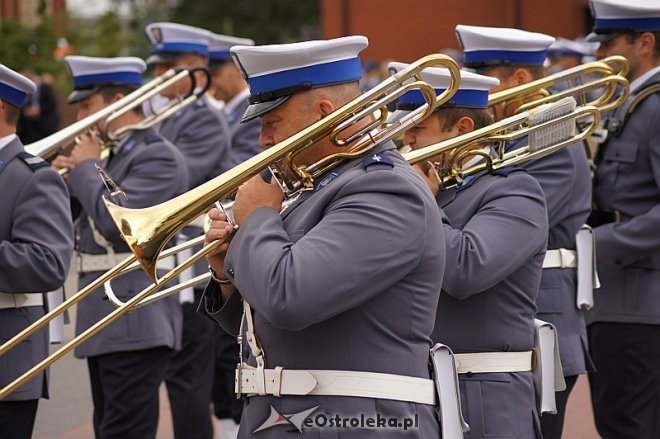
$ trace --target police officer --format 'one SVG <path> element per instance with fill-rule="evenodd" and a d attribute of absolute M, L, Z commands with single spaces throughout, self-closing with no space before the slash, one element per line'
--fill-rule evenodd
<path fill-rule="evenodd" d="M 0 328 L 2 340 L 8 340 L 43 316 L 45 312 L 44 293 L 61 287 L 65 281 L 73 249 L 73 228 L 69 207 L 68 192 L 61 178 L 41 159 L 25 152 L 22 143 L 15 134 L 18 118 L 29 93 L 33 93 L 36 87 L 30 80 L 0 64 L 0 185 L 3 189 L 0 205 Z M 39 398 L 48 398 L 47 373 L 42 373 L 0 402 L 0 438 L 31 439 Z M 0 387 L 4 387 L 48 355 L 48 333 L 42 329 L 4 355 L 0 364 Z"/>
<path fill-rule="evenodd" d="M 210 67 L 215 98 L 221 100 L 225 103 L 223 108 L 229 122 L 231 130 L 232 157 L 236 165 L 260 152 L 258 141 L 261 125 L 261 121 L 257 118 L 245 123 L 241 123 L 241 119 L 249 104 L 248 100 L 250 93 L 247 83 L 236 65 L 232 60 L 229 50 L 233 45 L 254 45 L 254 41 L 250 39 L 232 37 L 213 33 L 209 47 Z"/>
<path fill-rule="evenodd" d="M 544 197 L 538 182 L 524 170 L 514 169 L 489 174 L 485 171 L 469 176 L 456 187 L 441 191 L 435 166 L 414 165 L 434 194 L 443 215 L 443 229 L 446 239 L 447 262 L 432 340 L 449 346 L 456 354 L 463 414 L 471 430 L 464 435 L 469 438 L 495 437 L 528 438 L 540 437 L 533 384 L 531 351 L 534 344 L 534 329 L 535 301 L 540 281 L 548 227 Z M 500 82 L 496 79 L 463 71 L 458 92 L 427 119 L 405 133 L 403 143 L 417 149 L 481 128 L 491 123 L 492 118 L 487 109 L 488 90 Z M 448 71 L 443 69 L 426 69 L 421 76 L 439 92 L 449 87 L 450 81 Z M 423 104 L 421 95 L 409 92 L 401 98 L 397 106 L 400 112 L 413 110 Z M 431 159 L 445 169 L 452 166 L 448 153 Z M 459 169 L 468 168 L 483 159 L 474 157 L 456 165 Z M 400 63 L 390 63 L 390 69 L 397 71 L 407 66 Z M 484 367 L 473 367 L 478 357 L 485 356 Z"/>
<path fill-rule="evenodd" d="M 580 40 L 569 40 L 558 36 L 555 41 L 548 47 L 545 70 L 546 75 L 557 73 L 581 65 L 585 59 L 593 59 L 598 45 Z M 553 87 L 558 91 L 564 90 L 568 88 L 568 84 L 562 83 Z"/>
<path fill-rule="evenodd" d="M 596 425 L 603 438 L 660 438 L 660 346 L 657 341 L 660 336 L 660 236 L 660 115 L 660 19 L 660 3 L 637 0 L 621 2 L 599 0 L 591 3 L 596 25 L 587 40 L 600 42 L 599 57 L 618 55 L 625 56 L 629 62 L 630 97 L 626 103 L 609 115 L 607 123 L 608 135 L 598 152 L 594 192 L 596 209 L 592 224 L 595 232 L 598 269 L 602 285 L 596 296 L 596 305 L 589 315 L 589 342 L 597 371 L 589 376 Z"/>
<path fill-rule="evenodd" d="M 200 300 L 203 286 L 191 290 L 180 293 L 184 319 L 182 351 L 172 358 L 166 382 L 173 416 L 175 438 L 180 439 L 210 439 L 213 434 L 209 406 L 211 396 L 215 355 L 215 327 L 196 313 L 195 303 Z M 191 105 L 173 115 L 160 124 L 159 132 L 181 150 L 188 166 L 189 176 L 189 188 L 193 188 L 229 169 L 234 165 L 231 155 L 231 132 L 224 112 L 216 110 L 205 95 Z M 146 27 L 146 32 L 152 43 L 154 52 L 147 60 L 158 76 L 171 68 L 207 68 L 211 33 L 204 29 L 173 23 L 152 23 Z M 190 89 L 186 80 L 166 90 L 161 94 L 170 99 Z M 204 234 L 202 227 L 198 224 L 184 229 L 184 240 Z M 206 264 L 200 263 L 195 266 L 194 274 L 198 275 L 206 272 Z M 179 254 L 183 258 L 190 256 L 191 252 Z M 183 276 L 192 278 L 192 273 L 186 272 Z M 203 78 L 198 74 L 198 81 Z"/>
<path fill-rule="evenodd" d="M 186 191 L 188 175 L 184 160 L 179 151 L 151 128 L 134 132 L 111 145 L 109 156 L 100 161 L 101 143 L 89 135 L 83 135 L 69 156 L 57 156 L 52 165 L 58 169 L 69 169 L 67 184 L 83 210 L 77 224 L 79 258 L 79 285 L 86 286 L 130 254 L 103 202 L 106 189 L 94 165 L 100 165 L 126 194 L 127 199 L 116 200 L 123 206 L 134 208 L 146 207 L 163 202 Z M 170 297 L 131 312 L 77 348 L 74 354 L 80 358 L 87 358 L 94 406 L 94 430 L 97 438 L 155 438 L 158 418 L 158 387 L 165 377 L 168 362 L 173 350 L 180 348 L 182 318 L 178 298 Z M 67 100 L 71 104 L 78 104 L 78 120 L 99 111 L 139 87 L 146 66 L 140 58 L 95 58 L 70 56 L 65 59 L 73 77 L 74 89 Z M 81 333 L 115 309 L 99 288 L 78 305 L 76 332 Z M 113 286 L 120 299 L 125 301 L 149 285 L 151 281 L 143 272 L 135 271 L 113 280 Z M 102 121 L 96 126 L 102 139 L 108 140 L 110 132 L 141 122 L 143 118 L 141 108 L 133 108 L 108 125 Z"/>
<path fill-rule="evenodd" d="M 586 330 L 583 312 L 577 305 L 577 260 L 588 261 L 593 252 L 576 258 L 576 235 L 589 216 L 591 209 L 590 174 L 585 147 L 581 142 L 539 159 L 528 162 L 521 166 L 541 183 L 546 200 L 549 225 L 548 246 L 540 289 L 536 302 L 538 309 L 538 318 L 554 324 L 558 332 L 560 353 L 567 389 L 557 393 L 557 415 L 544 415 L 541 419 L 544 438 L 560 438 L 567 399 L 579 375 L 593 368 L 587 351 Z M 476 70 L 485 75 L 498 78 L 501 84 L 492 91 L 497 91 L 530 82 L 543 76 L 543 63 L 546 57 L 546 50 L 554 40 L 552 36 L 512 29 L 457 25 L 456 32 L 465 54 L 465 66 Z M 515 113 L 521 103 L 518 99 L 506 106 L 495 108 L 496 119 L 508 117 Z M 512 149 L 526 144 L 527 138 L 506 147 Z M 588 275 L 592 275 L 592 263 L 586 263 Z"/>
<path fill-rule="evenodd" d="M 409 437 L 438 437 L 439 431 L 433 408 L 433 383 L 429 378 L 428 364 L 431 332 L 444 268 L 444 242 L 439 213 L 428 190 L 390 142 L 377 146 L 362 158 L 350 159 L 316 179 L 314 190 L 305 191 L 281 213 L 283 194 L 276 182 L 267 183 L 258 175 L 239 188 L 233 210 L 239 228 L 228 248 L 226 244 L 208 258 L 215 280 L 208 285 L 201 308 L 233 335 L 238 335 L 242 312 L 246 308 L 243 352 L 248 362 L 239 366 L 238 392 L 247 396 L 238 436 L 245 439 L 257 430 L 264 438 L 301 437 L 319 437 L 327 433 L 339 438 L 350 434 L 351 424 L 359 437 L 381 437 L 388 432 L 371 425 L 366 431 L 350 423 L 332 431 L 319 430 L 325 416 L 376 418 L 376 414 L 401 419 L 415 414 L 419 426 L 408 430 Z M 360 61 L 357 54 L 368 46 L 366 37 L 354 36 L 332 40 L 257 47 L 238 46 L 231 49 L 251 88 L 251 101 L 243 120 L 262 117 L 261 146 L 268 148 L 324 118 L 359 95 Z M 309 164 L 336 152 L 347 151 L 324 138 L 299 156 L 299 164 Z M 211 210 L 212 225 L 206 236 L 208 242 L 226 237 L 233 228 L 216 208 Z M 278 414 L 299 415 L 282 423 Z M 393 437 L 400 437 L 405 433 L 394 428 Z M 354 129 L 365 126 L 363 120 Z"/>

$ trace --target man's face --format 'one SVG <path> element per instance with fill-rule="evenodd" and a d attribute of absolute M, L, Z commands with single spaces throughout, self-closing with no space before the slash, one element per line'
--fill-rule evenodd
<path fill-rule="evenodd" d="M 634 40 L 630 43 L 628 35 L 624 34 L 620 34 L 615 37 L 607 41 L 601 42 L 598 50 L 596 54 L 598 59 L 617 55 L 625 57 L 629 62 L 629 72 L 627 76 L 629 79 L 637 76 L 636 72 L 638 71 L 636 48 L 636 44 Z"/>
<path fill-rule="evenodd" d="M 212 87 L 215 92 L 215 98 L 219 100 L 228 101 L 233 98 L 233 94 L 232 90 L 234 89 L 233 83 L 235 70 L 237 70 L 233 62 L 226 62 L 213 69 L 211 81 L 212 81 Z"/>
<path fill-rule="evenodd" d="M 171 61 L 154 64 L 154 75 L 159 76 L 171 69 L 179 69 L 197 67 L 205 67 L 201 57 L 190 55 L 183 55 Z M 191 85 L 191 80 L 188 77 L 165 89 L 159 94 L 170 99 L 185 95 L 189 93 Z"/>
<path fill-rule="evenodd" d="M 499 79 L 500 82 L 498 86 L 491 87 L 489 93 L 493 93 L 514 87 L 520 84 L 515 74 L 509 74 L 510 70 L 497 66 L 493 66 L 478 72 L 483 75 Z M 520 106 L 520 102 L 515 102 L 509 105 L 501 104 L 489 107 L 489 110 L 497 122 L 498 121 L 515 114 L 516 109 Z"/>
<path fill-rule="evenodd" d="M 81 120 L 89 116 L 98 112 L 106 107 L 106 103 L 102 95 L 98 93 L 95 93 L 91 95 L 80 101 L 79 100 L 77 111 L 77 120 Z"/>
<path fill-rule="evenodd" d="M 424 120 L 416 126 L 405 132 L 403 140 L 404 144 L 408 145 L 415 150 L 452 138 L 458 135 L 458 128 L 453 126 L 451 130 L 445 130 L 444 125 L 445 121 L 443 117 L 437 114 L 434 114 Z"/>
<path fill-rule="evenodd" d="M 312 124 L 320 119 L 320 117 L 315 108 L 308 108 L 311 106 L 308 101 L 304 91 L 295 94 L 282 104 L 261 117 L 262 121 L 262 127 L 259 139 L 260 146 L 264 148 L 268 148 L 284 140 Z"/>

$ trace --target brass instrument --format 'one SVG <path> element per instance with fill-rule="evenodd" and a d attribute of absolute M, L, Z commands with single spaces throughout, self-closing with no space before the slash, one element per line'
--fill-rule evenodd
<path fill-rule="evenodd" d="M 564 147 L 586 139 L 597 129 L 600 122 L 600 110 L 594 106 L 573 106 L 570 112 L 552 117 L 535 124 L 532 121 L 539 108 L 515 115 L 477 130 L 403 154 L 407 161 L 413 165 L 447 153 L 444 166 L 432 162 L 440 181 L 441 189 L 446 189 L 461 184 L 465 177 L 484 171 L 491 172 L 507 167 L 517 165 L 552 153 Z M 530 142 L 524 147 L 508 152 L 504 149 L 507 143 L 526 137 L 530 137 Z M 481 162 L 463 170 L 464 161 L 474 157 L 482 157 Z M 588 120 L 586 124 L 577 123 L 580 119 Z M 574 133 L 576 125 L 580 125 L 578 133 Z M 543 136 L 550 137 L 551 141 L 544 141 Z M 542 140 L 535 142 L 531 141 L 536 137 Z"/>
<path fill-rule="evenodd" d="M 126 137 L 132 132 L 147 129 L 159 123 L 171 115 L 194 102 L 204 94 L 210 84 L 210 73 L 204 68 L 194 68 L 179 70 L 171 69 L 150 81 L 131 93 L 101 110 L 43 139 L 25 146 L 25 150 L 31 154 L 49 160 L 61 153 L 65 154 L 73 148 L 78 141 L 79 136 L 84 133 L 89 133 L 95 136 L 93 130 L 96 125 L 104 121 L 106 126 L 129 111 L 143 104 L 167 88 L 186 78 L 190 78 L 191 86 L 188 93 L 176 99 L 171 100 L 165 107 L 143 119 L 140 123 L 123 127 L 114 131 L 108 131 L 107 136 L 109 141 L 103 146 L 102 155 L 107 153 L 112 145 Z M 195 74 L 198 70 L 204 72 L 206 76 L 205 84 L 198 86 Z M 60 174 L 64 174 L 67 170 L 61 170 Z"/>
<path fill-rule="evenodd" d="M 404 153 L 404 157 L 411 165 L 423 162 L 442 154 L 448 154 L 446 162 L 451 164 L 443 167 L 437 163 L 432 163 L 444 190 L 461 183 L 465 177 L 485 170 L 492 171 L 505 167 L 519 164 L 554 152 L 575 142 L 585 139 L 597 128 L 600 121 L 600 111 L 594 106 L 574 108 L 568 113 L 535 125 L 530 125 L 530 118 L 539 111 L 538 109 L 516 115 L 478 130 L 435 144 L 417 150 Z M 177 293 L 185 289 L 210 280 L 210 275 L 206 273 L 169 287 L 152 295 L 136 305 L 135 309 Z M 507 142 L 548 130 L 552 132 L 560 132 L 559 136 L 554 134 L 551 142 L 539 143 L 506 153 L 504 147 Z M 164 251 L 160 257 L 165 257 L 203 242 L 204 237 L 198 237 L 176 247 Z M 104 289 L 106 296 L 115 306 L 120 307 L 126 305 L 115 294 L 110 282 L 105 282 Z M 482 162 L 466 170 L 462 169 L 462 165 L 466 160 L 476 156 L 484 157 Z M 589 122 L 581 125 L 579 134 L 573 134 L 573 129 L 577 121 L 583 119 Z M 491 148 L 494 144 L 495 158 L 487 147 Z M 129 269 L 139 269 L 137 261 Z"/>
<path fill-rule="evenodd" d="M 217 200 L 224 198 L 235 192 L 240 185 L 270 165 L 281 160 L 290 166 L 296 180 L 286 182 L 289 196 L 312 186 L 315 177 L 346 160 L 367 153 L 373 146 L 397 136 L 429 115 L 440 105 L 450 99 L 457 90 L 460 78 L 459 69 L 449 57 L 442 55 L 430 55 L 419 60 L 319 121 L 287 139 L 251 158 L 212 180 L 170 201 L 146 209 L 126 209 L 105 200 L 110 213 L 135 256 L 126 259 L 0 347 L 0 356 L 43 327 L 53 318 L 84 298 L 97 288 L 121 273 L 137 260 L 155 283 L 136 295 L 21 376 L 0 391 L 1 400 L 65 354 L 126 313 L 165 284 L 222 244 L 222 241 L 215 241 L 160 278 L 156 279 L 156 264 L 162 249 L 175 233 L 195 219 Z M 395 124 L 384 126 L 388 114 L 386 105 L 411 89 L 419 89 L 428 102 Z M 352 145 L 347 152 L 337 153 L 309 166 L 300 166 L 293 162 L 298 153 L 320 140 L 328 137 L 338 146 Z M 438 97 L 431 85 L 421 80 L 421 71 L 429 67 L 446 67 L 452 72 L 451 86 Z M 363 121 L 370 122 L 351 135 L 346 134 L 346 130 Z"/>
<path fill-rule="evenodd" d="M 502 105 L 506 106 L 514 102 L 522 102 L 536 95 L 542 96 L 540 98 L 523 104 L 518 108 L 517 112 L 527 111 L 539 105 L 554 102 L 569 96 L 574 97 L 580 105 L 593 105 L 603 112 L 611 110 L 622 104 L 628 96 L 629 90 L 628 80 L 624 77 L 628 71 L 628 61 L 622 56 L 612 56 L 599 61 L 583 64 L 531 82 L 490 94 L 488 104 L 489 106 Z M 568 82 L 569 89 L 552 94 L 547 91 L 549 87 L 562 82 Z M 587 92 L 603 90 L 594 101 L 588 101 Z M 589 78 L 599 76 L 596 80 Z"/>

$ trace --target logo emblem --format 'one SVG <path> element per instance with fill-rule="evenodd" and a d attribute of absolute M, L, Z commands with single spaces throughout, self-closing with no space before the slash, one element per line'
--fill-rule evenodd
<path fill-rule="evenodd" d="M 163 37 L 161 28 L 157 27 L 155 27 L 151 29 L 152 34 L 157 43 L 162 43 L 163 41 Z"/>
<path fill-rule="evenodd" d="M 372 160 L 377 161 L 375 162 L 379 162 L 383 159 L 382 158 L 380 155 L 376 154 L 375 154 L 372 156 Z"/>
<path fill-rule="evenodd" d="M 280 414 L 271 404 L 271 413 L 264 423 L 259 426 L 253 433 L 260 431 L 279 425 L 293 425 L 298 431 L 302 433 L 302 425 L 305 419 L 313 412 L 321 406 L 317 406 L 294 414 Z"/>

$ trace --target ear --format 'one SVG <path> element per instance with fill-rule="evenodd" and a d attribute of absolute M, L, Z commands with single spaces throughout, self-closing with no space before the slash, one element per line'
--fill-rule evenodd
<path fill-rule="evenodd" d="M 651 32 L 645 32 L 637 39 L 638 43 L 638 49 L 642 55 L 652 54 L 652 56 L 655 49 L 655 35 Z"/>
<path fill-rule="evenodd" d="M 114 103 L 125 97 L 126 96 L 122 93 L 116 93 L 113 97 L 110 103 Z"/>
<path fill-rule="evenodd" d="M 517 69 L 516 69 L 513 76 L 515 80 L 517 85 L 519 85 L 527 83 L 532 81 L 532 76 L 528 69 L 523 68 L 519 68 Z"/>
<path fill-rule="evenodd" d="M 319 112 L 319 114 L 323 117 L 325 117 L 335 111 L 336 108 L 332 102 L 326 99 L 321 99 L 317 104 L 317 108 Z"/>
<path fill-rule="evenodd" d="M 460 118 L 456 124 L 456 126 L 458 129 L 459 134 L 464 134 L 473 131 L 475 126 L 474 121 L 469 117 L 465 116 Z"/>

